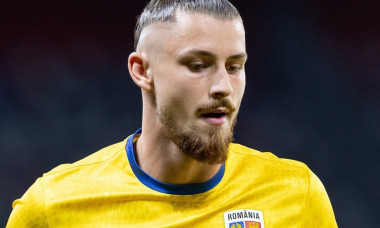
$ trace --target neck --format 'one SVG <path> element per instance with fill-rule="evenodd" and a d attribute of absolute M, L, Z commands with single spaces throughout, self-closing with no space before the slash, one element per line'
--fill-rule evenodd
<path fill-rule="evenodd" d="M 206 182 L 216 175 L 222 164 L 211 165 L 197 161 L 189 157 L 179 150 L 178 146 L 166 137 L 161 128 L 161 123 L 157 117 L 155 108 L 156 104 L 155 100 L 152 94 L 147 92 L 142 92 L 143 100 L 142 132 L 134 146 L 136 160 L 142 170 L 155 179 L 162 182 L 170 184 L 186 184 Z"/>
<path fill-rule="evenodd" d="M 150 102 L 144 103 L 143 101 L 143 110 L 142 132 L 134 146 L 136 160 L 142 170 L 155 179 L 168 184 L 181 184 L 200 183 L 208 181 L 210 179 L 219 171 L 221 164 L 210 165 L 205 163 L 196 161 L 180 151 L 176 144 L 167 138 L 162 131 L 160 122 L 155 114 L 156 113 Z"/>
<path fill-rule="evenodd" d="M 181 184 L 200 183 L 208 181 L 210 179 L 219 171 L 221 164 L 211 165 L 196 161 L 183 153 L 182 153 L 174 143 L 166 138 L 159 130 L 157 132 L 151 128 L 147 128 L 143 126 L 143 130 L 141 135 L 135 143 L 135 152 L 136 160 L 142 170 L 155 179 L 168 184 Z M 144 131 L 144 129 L 150 129 L 148 130 Z"/>

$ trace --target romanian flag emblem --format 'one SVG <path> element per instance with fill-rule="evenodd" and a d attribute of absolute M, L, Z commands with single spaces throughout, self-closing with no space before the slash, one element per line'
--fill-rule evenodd
<path fill-rule="evenodd" d="M 228 228 L 264 228 L 264 222 L 263 213 L 260 211 L 248 209 L 243 209 L 241 210 L 236 210 L 225 212 L 224 215 L 225 227 Z"/>

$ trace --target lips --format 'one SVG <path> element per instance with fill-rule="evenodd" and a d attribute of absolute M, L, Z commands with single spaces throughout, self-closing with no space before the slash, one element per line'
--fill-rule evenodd
<path fill-rule="evenodd" d="M 229 112 L 231 112 L 226 108 L 224 108 L 220 107 L 222 108 L 203 110 L 200 114 L 200 116 L 208 123 L 212 125 L 220 125 L 226 122 L 226 118 Z"/>
<path fill-rule="evenodd" d="M 222 99 L 224 100 L 214 100 L 212 101 L 208 104 L 202 105 L 198 107 L 197 112 L 198 117 L 202 118 L 206 123 L 213 125 L 221 125 L 225 123 L 229 115 L 230 117 L 235 110 L 235 107 L 231 101 L 227 99 Z"/>
<path fill-rule="evenodd" d="M 206 113 L 201 115 L 202 117 L 207 118 L 220 118 L 228 114 L 222 112 L 218 113 L 214 113 L 212 112 L 210 113 Z"/>

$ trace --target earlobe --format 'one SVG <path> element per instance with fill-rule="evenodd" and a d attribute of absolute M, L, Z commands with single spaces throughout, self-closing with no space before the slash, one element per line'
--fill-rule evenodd
<path fill-rule="evenodd" d="M 148 91 L 152 90 L 153 86 L 152 85 L 152 81 L 147 72 L 148 65 L 148 61 L 147 60 L 142 54 L 135 52 L 134 52 L 129 55 L 128 62 L 128 67 L 130 75 L 134 82 L 141 88 L 147 91 Z"/>

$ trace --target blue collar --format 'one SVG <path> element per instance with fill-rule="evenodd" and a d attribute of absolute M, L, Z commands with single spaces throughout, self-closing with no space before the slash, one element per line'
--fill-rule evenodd
<path fill-rule="evenodd" d="M 225 170 L 225 164 L 223 164 L 219 170 L 216 175 L 209 180 L 205 182 L 201 183 L 189 184 L 168 184 L 157 180 L 150 176 L 141 169 L 137 163 L 135 158 L 134 151 L 133 142 L 136 135 L 141 133 L 143 129 L 139 128 L 133 135 L 128 138 L 126 145 L 126 151 L 129 162 L 132 169 L 137 178 L 145 185 L 150 188 L 156 191 L 163 193 L 178 195 L 190 195 L 202 193 L 208 191 L 214 187 L 220 182 L 223 177 Z"/>

